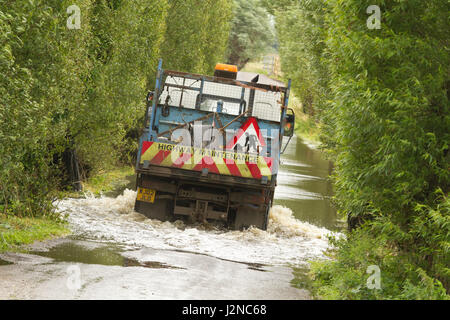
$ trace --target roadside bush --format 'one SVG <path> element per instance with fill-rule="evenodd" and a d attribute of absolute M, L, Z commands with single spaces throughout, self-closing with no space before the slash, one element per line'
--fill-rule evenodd
<path fill-rule="evenodd" d="M 137 151 L 138 131 L 142 124 L 138 122 L 145 114 L 145 98 L 148 91 L 153 89 L 155 79 L 155 73 L 166 26 L 166 18 L 168 6 L 167 1 L 156 0 L 112 1 L 101 0 L 93 2 L 89 21 L 92 31 L 92 40 L 89 44 L 89 54 L 92 67 L 86 85 L 87 104 L 85 109 L 81 110 L 72 130 L 76 148 L 79 152 L 80 160 L 85 168 L 96 171 L 118 164 L 119 158 L 128 162 Z"/>
<path fill-rule="evenodd" d="M 231 15 L 231 0 L 193 2 L 173 1 L 163 0 L 81 0 L 76 2 L 81 14 L 80 29 L 67 28 L 68 8 L 74 2 L 67 0 L 0 1 L 0 211 L 20 215 L 51 215 L 54 190 L 78 183 L 94 172 L 117 165 L 120 161 L 131 162 L 137 151 L 137 142 L 145 110 L 146 91 L 153 89 L 158 58 L 162 56 L 171 65 L 187 71 L 212 72 L 215 63 L 223 58 L 227 44 Z"/>
<path fill-rule="evenodd" d="M 357 231 L 336 244 L 335 260 L 317 265 L 315 270 L 320 288 L 319 294 L 326 297 L 431 299 L 444 297 L 443 289 L 449 293 L 450 221 L 448 202 L 448 194 L 450 187 L 450 111 L 449 98 L 450 82 L 448 28 L 449 2 L 440 0 L 420 1 L 319 0 L 314 1 L 264 0 L 277 18 L 281 54 L 286 75 L 303 82 L 296 89 L 303 104 L 311 102 L 312 110 L 321 123 L 322 139 L 335 164 L 335 202 L 341 215 L 348 217 L 351 229 L 364 225 L 365 234 Z M 385 279 L 386 291 L 382 294 L 361 290 L 356 293 L 348 291 L 362 281 L 368 263 L 380 265 Z M 368 7 L 372 5 L 378 5 L 381 11 L 381 29 L 368 29 Z M 379 256 L 369 257 L 379 251 Z"/>
<path fill-rule="evenodd" d="M 269 50 L 271 46 L 275 45 L 274 29 L 270 21 L 268 13 L 263 5 L 261 0 L 234 0 L 233 14 L 231 31 L 229 37 L 228 54 L 228 63 L 237 65 L 240 70 L 251 60 L 256 60 Z"/>
<path fill-rule="evenodd" d="M 449 4 L 441 1 L 380 2 L 383 17 L 381 29 L 368 30 L 366 8 L 373 3 L 360 0 L 342 1 L 328 1 L 331 9 L 327 19 L 329 25 L 327 45 L 332 61 L 330 79 L 333 100 L 327 113 L 332 120 L 324 125 L 334 125 L 335 181 L 337 202 L 340 213 L 348 216 L 350 221 L 366 222 L 369 239 L 385 238 L 387 247 L 397 252 L 395 268 L 391 268 L 392 277 L 401 272 L 405 274 L 400 293 L 393 289 L 393 297 L 424 298 L 443 297 L 433 289 L 443 287 L 449 292 L 450 220 L 447 195 L 450 188 L 449 151 L 450 132 L 449 83 L 449 62 L 447 24 Z M 357 240 L 350 241 L 347 246 L 356 246 Z M 337 256 L 338 264 L 342 256 Z"/>
<path fill-rule="evenodd" d="M 446 300 L 450 299 L 441 281 L 428 275 L 426 271 L 417 264 L 417 256 L 413 257 L 407 252 L 400 250 L 394 246 L 386 235 L 374 235 L 371 226 L 365 226 L 355 230 L 344 238 L 331 240 L 330 244 L 334 247 L 327 252 L 331 260 L 312 262 L 310 275 L 313 280 L 313 293 L 317 298 L 335 300 L 379 300 L 383 299 L 388 300 L 404 299 L 419 300 Z M 371 266 L 380 269 L 380 287 L 378 290 L 374 284 L 374 277 L 375 273 Z"/>
<path fill-rule="evenodd" d="M 188 72 L 206 74 L 212 74 L 216 63 L 223 62 L 228 42 L 228 37 L 231 25 L 233 0 L 206 0 L 202 1 L 190 0 L 170 0 L 167 21 L 167 28 L 161 50 L 161 55 L 164 60 L 164 68 L 167 69 Z"/>
<path fill-rule="evenodd" d="M 81 60 L 74 62 L 69 57 L 67 44 L 84 35 L 66 35 L 59 24 L 66 9 L 62 1 L 15 1 L 0 3 L 0 17 L 2 50 L 0 54 L 1 82 L 0 91 L 0 204 L 4 213 L 11 213 L 19 215 L 51 215 L 51 195 L 55 182 L 53 169 L 51 165 L 54 155 L 62 151 L 65 143 L 65 124 L 57 119 L 66 111 L 61 105 L 69 107 L 80 101 L 81 80 L 78 79 Z M 84 58 L 74 55 L 78 59 Z"/>

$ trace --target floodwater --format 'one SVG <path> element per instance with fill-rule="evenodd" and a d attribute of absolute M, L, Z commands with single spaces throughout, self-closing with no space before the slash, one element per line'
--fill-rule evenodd
<path fill-rule="evenodd" d="M 84 199 L 67 199 L 57 204 L 60 212 L 67 215 L 76 239 L 100 241 L 136 247 L 154 248 L 160 250 L 173 250 L 206 255 L 220 259 L 245 263 L 255 263 L 273 265 L 304 264 L 311 259 L 322 257 L 322 253 L 327 247 L 327 236 L 331 231 L 296 219 L 290 209 L 276 204 L 271 210 L 268 231 L 263 231 L 254 227 L 243 231 L 232 231 L 202 224 L 188 225 L 179 220 L 172 223 L 149 219 L 133 210 L 136 194 L 134 190 L 126 189 L 122 194 L 115 198 L 103 197 L 99 198 L 91 197 Z"/>
<path fill-rule="evenodd" d="M 67 217 L 74 235 L 59 241 L 52 241 L 31 246 L 29 254 L 0 254 L 0 260 L 14 263 L 1 266 L 0 298 L 37 299 L 115 299 L 122 298 L 145 299 L 310 299 L 308 291 L 292 287 L 290 283 L 293 277 L 292 268 L 307 270 L 310 260 L 325 259 L 324 252 L 328 246 L 327 236 L 337 231 L 336 213 L 330 204 L 331 186 L 327 178 L 332 167 L 321 155 L 319 151 L 310 148 L 299 139 L 294 138 L 282 158 L 274 205 L 271 211 L 267 232 L 254 228 L 242 231 L 231 231 L 208 225 L 187 225 L 180 221 L 169 223 L 149 219 L 133 210 L 136 192 L 127 188 L 116 196 L 94 197 L 90 195 L 80 199 L 64 199 L 56 204 L 59 212 Z M 75 290 L 67 288 L 67 267 L 78 266 L 83 277 L 83 286 Z"/>
<path fill-rule="evenodd" d="M 291 209 L 295 217 L 301 221 L 308 222 L 317 226 L 324 227 L 330 230 L 338 230 L 343 226 L 337 218 L 336 211 L 331 202 L 331 198 L 333 194 L 332 185 L 328 178 L 332 173 L 333 165 L 331 161 L 326 160 L 322 152 L 309 146 L 300 139 L 294 136 L 281 158 L 281 163 L 278 178 L 278 184 L 275 194 L 275 204 L 284 206 Z"/>

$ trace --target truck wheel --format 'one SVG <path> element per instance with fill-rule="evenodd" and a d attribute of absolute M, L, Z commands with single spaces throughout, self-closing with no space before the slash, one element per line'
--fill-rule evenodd
<path fill-rule="evenodd" d="M 253 226 L 266 231 L 267 227 L 268 211 L 265 207 L 261 208 L 256 208 L 252 206 L 246 205 L 237 209 L 236 215 L 234 223 L 234 230 L 241 230 L 248 227 Z"/>
<path fill-rule="evenodd" d="M 140 201 L 136 201 L 135 207 L 135 211 L 142 214 L 147 217 L 151 219 L 157 219 L 163 221 L 172 221 L 174 217 L 171 210 L 172 206 L 172 200 L 168 199 L 155 199 L 155 203 L 151 203 Z"/>
<path fill-rule="evenodd" d="M 272 206 L 272 200 L 267 207 L 266 210 L 264 221 L 264 225 L 262 229 L 262 230 L 266 231 L 268 227 L 269 219 L 270 210 Z"/>
<path fill-rule="evenodd" d="M 235 228 L 236 211 L 238 210 L 234 209 L 230 209 L 230 210 L 227 217 L 227 227 L 230 229 L 234 230 Z"/>

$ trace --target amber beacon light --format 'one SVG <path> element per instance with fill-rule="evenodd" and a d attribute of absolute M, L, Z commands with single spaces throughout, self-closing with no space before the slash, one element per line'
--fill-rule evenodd
<path fill-rule="evenodd" d="M 219 63 L 217 64 L 216 64 L 214 76 L 223 78 L 227 78 L 236 79 L 237 75 L 238 69 L 236 65 L 232 65 Z"/>

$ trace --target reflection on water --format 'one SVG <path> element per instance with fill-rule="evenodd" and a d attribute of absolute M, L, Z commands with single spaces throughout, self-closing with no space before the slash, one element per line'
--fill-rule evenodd
<path fill-rule="evenodd" d="M 124 265 L 124 258 L 120 254 L 118 248 L 109 247 L 108 246 L 89 249 L 74 242 L 67 242 L 54 247 L 47 251 L 40 252 L 36 251 L 30 252 L 37 255 L 55 259 L 56 261 L 73 262 L 87 264 L 95 264 L 113 266 L 120 266 Z"/>
<path fill-rule="evenodd" d="M 274 204 L 282 205 L 291 209 L 297 219 L 311 223 L 332 230 L 338 230 L 336 211 L 331 204 L 330 198 L 332 195 L 332 184 L 327 178 L 331 174 L 332 168 L 332 162 L 325 159 L 321 152 L 310 148 L 299 138 L 293 137 L 290 143 L 281 158 L 281 164 L 276 187 Z"/>
<path fill-rule="evenodd" d="M 85 247 L 82 242 L 72 240 L 51 248 L 47 251 L 33 251 L 30 253 L 37 255 L 54 259 L 54 260 L 62 262 L 70 262 L 88 264 L 93 264 L 109 266 L 136 267 L 154 268 L 158 269 L 162 268 L 167 269 L 180 269 L 180 268 L 156 261 L 144 261 L 142 262 L 135 259 L 128 258 L 121 255 L 122 250 L 115 246 L 102 246 L 94 248 Z M 89 242 L 84 242 L 85 244 L 89 244 Z"/>
<path fill-rule="evenodd" d="M 0 259 L 0 266 L 7 265 L 13 264 L 11 262 Z"/>

